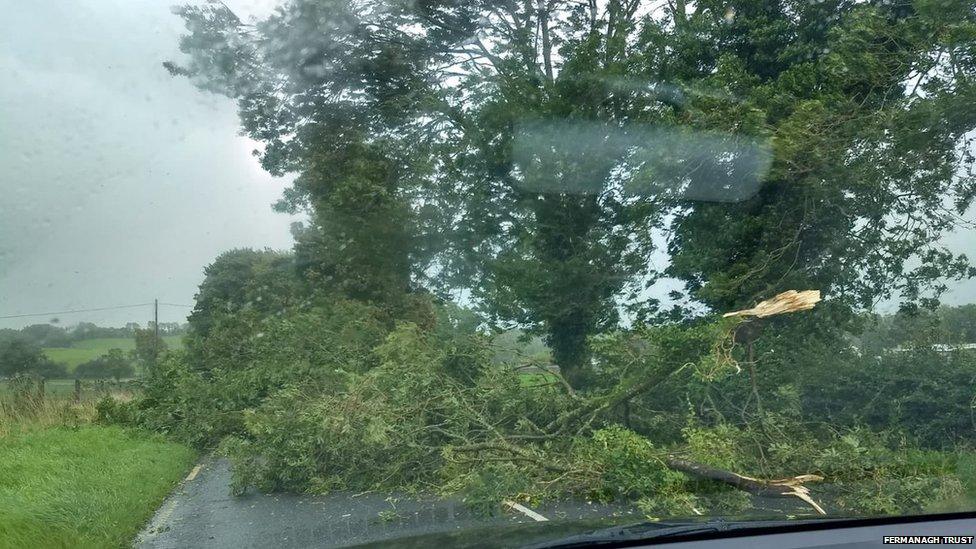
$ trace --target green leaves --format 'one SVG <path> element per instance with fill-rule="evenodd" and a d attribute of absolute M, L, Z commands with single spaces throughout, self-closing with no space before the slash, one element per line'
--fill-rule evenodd
<path fill-rule="evenodd" d="M 238 100 L 243 132 L 264 144 L 260 160 L 271 174 L 298 174 L 278 208 L 309 215 L 297 229 L 294 255 L 234 250 L 209 267 L 192 319 L 189 362 L 167 362 L 148 393 L 145 422 L 206 444 L 228 435 L 252 483 L 290 489 L 438 487 L 488 499 L 517 490 L 638 498 L 647 512 L 740 507 L 747 502 L 724 489 L 687 483 L 654 460 L 661 445 L 670 442 L 705 463 L 749 473 L 793 475 L 812 466 L 873 488 L 904 484 L 874 500 L 860 487 L 838 500 L 853 510 L 908 509 L 931 496 L 934 484 L 906 468 L 885 469 L 892 440 L 854 428 L 863 421 L 877 431 L 902 423 L 929 443 L 962 425 L 935 419 L 937 412 L 967 406 L 967 359 L 917 355 L 923 383 L 907 357 L 860 357 L 845 339 L 859 309 L 896 294 L 918 303 L 937 298 L 947 279 L 973 275 L 968 259 L 943 250 L 941 240 L 976 196 L 975 159 L 965 139 L 976 126 L 976 12 L 970 0 L 941 9 L 938 0 L 909 2 L 714 0 L 670 3 L 653 16 L 639 15 L 639 1 L 583 4 L 454 1 L 407 3 L 292 0 L 264 22 L 246 26 L 221 6 L 185 7 L 187 65 L 169 70 Z M 664 274 L 684 285 L 690 298 L 716 312 L 740 309 L 787 289 L 818 288 L 828 300 L 805 318 L 768 320 L 761 337 L 747 337 L 755 377 L 736 374 L 735 325 L 705 321 L 621 329 L 622 311 L 641 322 L 664 318 L 648 289 Z M 475 332 L 481 321 L 542 336 L 573 390 L 524 386 L 517 375 L 492 362 L 487 342 Z M 481 315 L 473 319 L 439 309 L 433 295 L 461 297 Z M 837 430 L 806 428 L 808 416 L 838 422 Z M 699 307 L 668 316 L 672 320 L 709 315 Z M 951 404 L 933 405 L 945 386 L 955 387 Z M 651 256 L 664 243 L 668 257 Z"/>

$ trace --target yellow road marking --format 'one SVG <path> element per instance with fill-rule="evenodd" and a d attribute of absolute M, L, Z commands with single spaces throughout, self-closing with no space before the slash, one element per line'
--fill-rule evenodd
<path fill-rule="evenodd" d="M 185 480 L 187 482 L 192 481 L 197 475 L 201 469 L 202 465 L 198 464 L 193 468 L 187 476 Z"/>

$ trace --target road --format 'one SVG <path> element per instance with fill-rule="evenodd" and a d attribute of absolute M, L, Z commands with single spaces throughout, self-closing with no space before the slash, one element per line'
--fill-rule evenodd
<path fill-rule="evenodd" d="M 317 547 L 337 547 L 379 542 L 441 532 L 450 537 L 452 532 L 489 527 L 492 534 L 501 530 L 553 529 L 567 521 L 574 521 L 575 531 L 563 530 L 567 535 L 583 529 L 583 525 L 608 516 L 615 522 L 635 522 L 642 517 L 636 509 L 620 506 L 603 506 L 584 502 L 555 504 L 534 509 L 549 519 L 549 523 L 537 522 L 524 513 L 513 511 L 488 517 L 478 515 L 456 500 L 414 498 L 381 494 L 356 495 L 343 493 L 325 495 L 269 494 L 250 493 L 238 497 L 230 495 L 230 470 L 225 460 L 207 460 L 186 479 L 163 504 L 135 542 L 138 549 L 234 548 L 271 547 L 277 549 Z"/>

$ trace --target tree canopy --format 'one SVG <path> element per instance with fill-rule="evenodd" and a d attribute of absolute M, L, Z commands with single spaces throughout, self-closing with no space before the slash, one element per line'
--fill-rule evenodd
<path fill-rule="evenodd" d="M 402 295 L 420 288 L 469 296 L 494 322 L 540 332 L 574 384 L 590 375 L 588 336 L 618 326 L 622 310 L 632 319 L 649 320 L 659 312 L 648 287 L 663 274 L 682 281 L 689 297 L 718 310 L 736 309 L 787 288 L 816 288 L 849 311 L 897 294 L 910 301 L 936 298 L 946 279 L 973 275 L 968 259 L 945 250 L 940 240 L 970 207 L 974 186 L 970 132 L 976 125 L 976 21 L 972 3 L 949 0 L 703 1 L 699 2 L 452 0 L 291 0 L 262 22 L 244 23 L 220 3 L 179 8 L 189 31 L 180 44 L 188 59 L 165 66 L 202 87 L 237 99 L 244 133 L 263 144 L 258 156 L 269 173 L 299 175 L 279 207 L 310 212 L 311 222 L 298 230 L 298 260 L 309 278 L 395 310 Z M 649 260 L 663 241 L 664 263 Z"/>
<path fill-rule="evenodd" d="M 165 64 L 170 72 L 237 101 L 244 133 L 262 144 L 256 153 L 269 173 L 296 175 L 277 207 L 307 214 L 292 252 L 227 251 L 208 267 L 190 322 L 189 352 L 164 355 L 137 401 L 102 403 L 102 416 L 147 427 L 232 456 L 237 489 L 252 485 L 269 490 L 435 491 L 493 505 L 505 498 L 579 497 L 634 502 L 647 516 L 737 512 L 752 504 L 742 491 L 795 498 L 805 513 L 905 513 L 976 492 L 971 476 L 972 398 L 976 354 L 966 346 L 933 345 L 968 338 L 970 309 L 935 309 L 946 280 L 974 275 L 969 259 L 944 249 L 944 234 L 962 225 L 973 197 L 972 131 L 976 125 L 976 3 L 953 0 L 698 1 L 584 0 L 290 0 L 263 21 L 243 22 L 220 3 L 183 7 L 186 59 Z M 897 297 L 904 307 L 895 317 L 873 317 L 872 303 Z M 818 505 L 802 483 L 825 479 L 833 484 Z M 676 282 L 670 310 L 654 286 L 666 276 Z"/>
<path fill-rule="evenodd" d="M 104 379 L 111 378 L 118 379 L 131 377 L 135 374 L 135 369 L 122 350 L 118 349 L 111 349 L 104 355 L 92 360 L 77 365 L 73 373 L 74 377 L 79 378 Z"/>
<path fill-rule="evenodd" d="M 62 377 L 65 373 L 65 367 L 61 364 L 56 364 L 45 356 L 40 346 L 27 336 L 18 334 L 8 337 L 0 338 L 0 377 L 8 377 L 26 373 L 35 374 L 44 377 Z"/>

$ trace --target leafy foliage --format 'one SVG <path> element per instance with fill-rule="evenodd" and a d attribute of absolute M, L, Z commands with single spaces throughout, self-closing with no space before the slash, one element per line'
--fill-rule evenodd
<path fill-rule="evenodd" d="M 416 2 L 293 0 L 260 23 L 243 23 L 221 3 L 179 8 L 189 31 L 180 42 L 188 61 L 165 68 L 238 102 L 243 133 L 264 145 L 257 153 L 270 174 L 296 173 L 278 208 L 308 214 L 309 223 L 295 227 L 295 254 L 235 249 L 209 265 L 191 319 L 187 354 L 169 353 L 150 377 L 144 399 L 129 404 L 105 403 L 103 417 L 138 423 L 202 446 L 219 446 L 235 460 L 236 485 L 288 490 L 397 489 L 463 493 L 475 504 L 492 505 L 502 497 L 582 496 L 635 501 L 650 515 L 742 510 L 748 496 L 669 468 L 668 455 L 687 455 L 705 464 L 765 478 L 817 471 L 829 480 L 831 509 L 864 513 L 907 511 L 964 494 L 954 445 L 973 444 L 964 407 L 972 405 L 972 360 L 968 354 L 941 354 L 915 340 L 912 353 L 863 353 L 872 337 L 860 310 L 898 293 L 910 306 L 932 306 L 948 279 L 974 275 L 969 262 L 939 244 L 975 197 L 970 133 L 976 125 L 976 13 L 971 2 L 803 1 L 670 2 L 651 12 L 637 0 L 601 2 Z M 542 336 L 559 368 L 525 382 L 494 350 L 481 325 Z M 830 298 L 810 313 L 765 319 L 716 320 L 711 312 L 740 308 L 786 288 L 818 288 Z M 662 314 L 647 290 L 663 273 L 676 278 L 705 311 Z M 662 274 L 649 260 L 663 230 L 669 263 Z M 473 318 L 452 301 L 474 302 L 479 316 Z M 637 323 L 623 330 L 621 311 Z"/>
<path fill-rule="evenodd" d="M 885 433 L 876 433 L 860 427 L 837 431 L 826 426 L 821 430 L 796 430 L 795 420 L 770 414 L 760 422 L 744 428 L 738 428 L 725 424 L 707 428 L 692 425 L 686 429 L 690 452 L 695 458 L 712 465 L 762 471 L 767 477 L 776 478 L 793 475 L 797 468 L 824 476 L 831 483 L 821 494 L 831 505 L 830 513 L 845 515 L 901 514 L 921 511 L 924 507 L 959 495 L 961 488 L 958 466 L 965 453 L 943 453 L 918 450 Z"/>
<path fill-rule="evenodd" d="M 24 373 L 29 373 L 45 377 L 64 377 L 65 369 L 63 365 L 53 363 L 43 355 L 41 348 L 34 342 L 20 335 L 0 339 L 0 377 L 6 377 Z"/>
<path fill-rule="evenodd" d="M 272 174 L 299 173 L 280 207 L 310 210 L 313 222 L 297 231 L 299 263 L 315 280 L 339 286 L 348 296 L 396 308 L 401 292 L 421 281 L 441 290 L 469 290 L 489 319 L 542 334 L 570 382 L 582 386 L 591 373 L 588 337 L 616 327 L 622 301 L 637 318 L 651 319 L 657 308 L 644 291 L 660 274 L 648 264 L 656 229 L 669 230 L 667 274 L 684 282 L 692 297 L 719 310 L 735 308 L 787 288 L 818 288 L 849 308 L 865 307 L 896 292 L 911 301 L 938 297 L 945 279 L 973 275 L 967 259 L 949 252 L 938 242 L 968 208 L 974 193 L 968 134 L 976 125 L 974 98 L 976 14 L 970 2 L 795 1 L 675 2 L 654 11 L 636 0 L 601 3 L 492 1 L 407 3 L 294 0 L 260 24 L 245 24 L 222 5 L 183 6 L 185 66 L 167 63 L 169 71 L 238 100 L 243 132 L 264 144 L 261 161 Z"/>
<path fill-rule="evenodd" d="M 492 512 L 502 498 L 535 500 L 570 496 L 635 502 L 649 516 L 740 512 L 754 504 L 749 496 L 725 485 L 686 476 L 667 465 L 668 456 L 681 455 L 712 466 L 762 478 L 793 476 L 799 472 L 824 475 L 828 488 L 816 493 L 833 513 L 903 513 L 965 497 L 957 452 L 919 449 L 899 428 L 907 421 L 939 429 L 938 410 L 919 411 L 911 417 L 846 415 L 818 422 L 814 396 L 826 384 L 800 376 L 788 388 L 770 389 L 774 373 L 759 380 L 765 408 L 757 412 L 748 402 L 732 408 L 704 395 L 717 390 L 732 396 L 750 393 L 748 378 L 722 343 L 737 326 L 734 322 L 646 327 L 597 339 L 592 344 L 601 375 L 582 393 L 559 381 L 524 384 L 512 364 L 496 361 L 489 336 L 459 328 L 444 311 L 438 329 L 424 330 L 407 321 L 385 326 L 381 309 L 353 301 L 332 301 L 261 318 L 238 314 L 215 320 L 206 344 L 238 340 L 236 350 L 206 354 L 214 361 L 205 368 L 194 367 L 192 354 L 168 353 L 147 383 L 144 398 L 126 404 L 107 400 L 98 406 L 102 419 L 141 425 L 202 447 L 215 446 L 233 459 L 235 490 L 254 485 L 262 489 L 320 492 L 336 490 L 420 491 L 463 495 L 470 504 Z M 856 366 L 846 373 L 842 368 L 823 375 L 858 375 Z M 777 331 L 769 331 L 766 344 L 778 341 Z M 854 406 L 860 395 L 839 402 Z M 837 390 L 852 390 L 852 384 L 841 384 Z M 877 385 L 859 382 L 865 391 Z M 972 441 L 959 431 L 958 441 Z"/>
<path fill-rule="evenodd" d="M 154 329 L 151 326 L 146 329 L 136 328 L 134 331 L 135 347 L 133 355 L 144 363 L 150 365 L 154 364 L 160 354 L 167 350 L 167 345 L 162 336 L 157 336 Z"/>
<path fill-rule="evenodd" d="M 73 373 L 76 378 L 95 378 L 100 379 L 113 378 L 117 380 L 124 378 L 132 377 L 135 372 L 135 368 L 120 349 L 112 349 L 106 354 L 93 360 L 77 365 Z"/>

